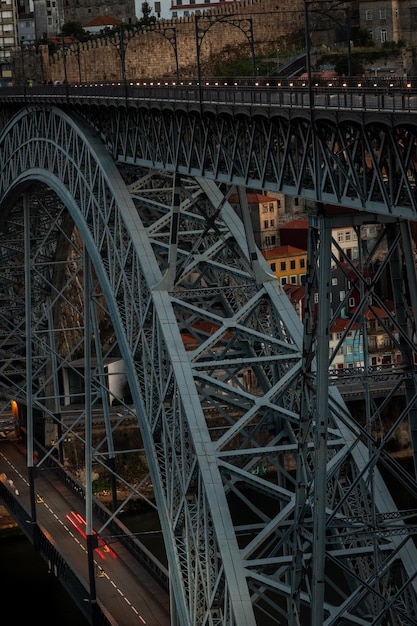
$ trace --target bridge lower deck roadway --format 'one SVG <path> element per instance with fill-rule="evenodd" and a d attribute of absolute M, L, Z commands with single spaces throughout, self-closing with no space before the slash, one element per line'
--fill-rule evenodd
<path fill-rule="evenodd" d="M 101 536 L 105 543 L 100 549 L 95 551 L 97 600 L 113 618 L 115 626 L 170 626 L 169 608 L 169 597 L 153 579 L 145 568 L 114 538 L 106 542 L 105 530 Z M 50 472 L 46 470 L 44 478 L 41 473 L 35 480 L 35 489 L 37 501 L 37 521 L 42 530 L 59 549 L 59 551 L 88 589 L 88 564 L 85 538 L 80 532 L 83 528 L 82 520 L 85 516 L 81 500 Z M 26 451 L 23 444 L 9 435 L 8 440 L 0 440 L 0 477 L 17 496 L 28 512 L 29 519 L 30 504 L 29 483 L 27 478 Z M 96 520 L 95 528 L 100 528 L 100 523 Z"/>

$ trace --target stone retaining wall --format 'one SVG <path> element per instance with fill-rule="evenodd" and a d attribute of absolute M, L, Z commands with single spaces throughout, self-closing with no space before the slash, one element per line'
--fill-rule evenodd
<path fill-rule="evenodd" d="M 198 18 L 199 30 L 201 76 L 210 76 L 210 59 L 214 55 L 229 54 L 231 49 L 240 48 L 245 56 L 251 57 L 250 43 L 245 31 L 250 33 L 250 19 L 252 23 L 255 56 L 259 56 L 275 47 L 282 50 L 290 46 L 293 34 L 302 31 L 304 22 L 303 1 L 281 0 L 279 4 L 274 0 L 243 0 L 234 4 L 227 4 L 220 10 L 207 12 L 210 22 Z M 197 64 L 196 25 L 194 15 L 186 18 L 160 22 L 161 32 L 141 32 L 125 43 L 125 63 L 127 79 L 151 79 L 157 77 L 176 77 L 175 47 L 168 39 L 175 33 L 180 77 L 197 76 Z M 81 81 L 106 80 L 120 80 L 122 75 L 120 49 L 115 45 L 103 40 L 95 42 L 91 41 L 80 45 L 80 68 L 78 64 L 78 49 L 68 50 L 66 58 L 67 76 L 70 81 L 77 81 L 81 72 Z M 44 56 L 44 79 L 64 81 L 64 66 L 61 50 L 52 57 Z"/>

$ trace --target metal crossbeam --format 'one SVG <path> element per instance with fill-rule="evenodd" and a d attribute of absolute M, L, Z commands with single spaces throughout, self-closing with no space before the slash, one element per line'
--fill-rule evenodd
<path fill-rule="evenodd" d="M 380 470 L 397 472 L 398 466 L 387 450 L 390 438 L 403 425 L 410 427 L 414 445 L 416 396 L 414 318 L 417 288 L 409 225 L 398 216 L 378 218 L 378 212 L 358 215 L 357 232 L 369 220 L 379 222 L 380 236 L 372 250 L 361 250 L 358 266 L 351 267 L 359 300 L 356 321 L 362 333 L 369 309 L 378 317 L 382 303 L 376 281 L 366 281 L 368 265 L 376 258 L 393 281 L 394 312 L 384 310 L 378 321 L 386 327 L 401 356 L 406 390 L 403 409 L 383 435 L 374 428 L 383 421 L 379 407 L 368 400 L 363 421 L 351 415 L 335 386 L 330 385 L 328 331 L 333 314 L 328 299 L 331 272 L 332 214 L 320 210 L 310 217 L 309 266 L 304 326 L 254 245 L 241 187 L 243 223 L 227 201 L 229 189 L 206 178 L 141 167 L 137 155 L 139 145 L 150 147 L 156 126 L 138 131 L 136 114 L 120 119 L 120 136 L 113 130 L 106 146 L 79 117 L 41 106 L 19 111 L 0 138 L 3 169 L 0 191 L 3 230 L 8 227 L 16 252 L 0 247 L 1 292 L 21 306 L 22 325 L 10 314 L 0 322 L 0 385 L 5 407 L 11 395 L 28 408 L 28 424 L 47 446 L 47 455 L 36 462 L 41 469 L 50 455 L 64 461 L 66 438 L 75 436 L 86 448 L 86 463 L 95 464 L 110 478 L 114 490 L 121 484 L 130 491 L 127 499 L 140 494 L 148 477 L 152 483 L 168 558 L 176 626 L 254 626 L 258 624 L 360 624 L 408 624 L 416 621 L 416 550 L 409 515 L 400 512 Z M 301 182 L 315 163 L 311 153 L 302 167 L 299 151 L 308 151 L 310 132 L 301 124 L 297 151 L 287 150 L 288 160 L 268 158 L 281 177 L 283 164 Z M 241 173 L 246 158 L 226 122 L 216 121 L 223 155 L 234 155 L 230 167 Z M 85 407 L 70 424 L 61 415 L 71 393 L 68 380 L 77 381 L 77 401 Z M 140 440 L 128 450 L 119 444 L 116 434 L 135 418 Z M 115 356 L 123 361 L 127 387 L 114 389 L 107 365 Z M 100 442 L 91 443 L 92 407 L 103 409 L 105 434 Z M 117 461 L 128 456 L 137 466 L 138 480 L 131 481 Z M 23 355 L 11 377 L 2 375 L 1 363 L 10 363 L 11 353 Z M 200 171 L 206 161 L 197 145 L 187 168 Z M 139 476 L 139 450 L 145 450 L 149 476 Z M 401 476 L 403 487 L 417 494 L 415 477 Z M 197 142 L 200 122 L 183 120 Z M 112 401 L 121 403 L 118 422 L 109 418 Z M 358 214 L 348 213 L 338 223 L 353 224 Z M 114 499 L 114 517 L 125 505 Z M 207 128 L 204 135 L 208 154 L 211 137 Z M 216 161 L 219 172 L 227 161 Z"/>

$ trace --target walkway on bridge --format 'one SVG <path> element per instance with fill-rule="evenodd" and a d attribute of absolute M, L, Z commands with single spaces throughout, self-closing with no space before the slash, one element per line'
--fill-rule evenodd
<path fill-rule="evenodd" d="M 121 626 L 166 626 L 170 625 L 169 610 L 169 598 L 152 578 L 147 571 L 128 551 L 116 537 L 108 535 L 104 532 L 99 540 L 99 546 L 95 553 L 97 601 L 110 622 Z M 84 507 L 82 501 L 49 471 L 45 471 L 43 476 L 39 476 L 36 481 L 36 489 L 38 522 L 42 530 L 50 539 L 84 584 L 88 589 L 88 568 L 86 556 L 86 543 L 83 534 L 83 525 Z M 28 512 L 28 523 L 30 523 L 30 503 L 29 484 L 27 479 L 26 452 L 24 445 L 13 434 L 9 434 L 7 440 L 0 440 L 0 478 L 23 504 Z M 54 565 L 49 563 L 52 575 L 54 572 Z M 98 519 L 96 527 L 102 526 Z"/>

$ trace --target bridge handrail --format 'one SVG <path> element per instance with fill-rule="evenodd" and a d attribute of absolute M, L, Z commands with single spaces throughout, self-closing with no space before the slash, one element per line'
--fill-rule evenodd
<path fill-rule="evenodd" d="M 410 83 L 365 81 L 354 86 L 347 82 L 334 81 L 313 83 L 310 90 L 307 81 L 281 82 L 272 82 L 247 80 L 238 82 L 207 81 L 201 84 L 194 80 L 178 82 L 172 81 L 163 81 L 147 82 L 142 81 L 112 82 L 114 83 L 93 81 L 85 83 L 50 85 L 34 84 L 31 88 L 23 85 L 0 87 L 0 101 L 23 102 L 63 102 L 82 101 L 90 103 L 138 106 L 143 103 L 156 108 L 159 103 L 190 103 L 203 106 L 248 107 L 252 110 L 294 108 L 309 110 L 313 108 L 318 110 L 323 109 L 358 111 L 379 111 L 415 113 L 417 109 L 417 89 Z"/>
<path fill-rule="evenodd" d="M 31 523 L 29 514 L 23 505 L 8 486 L 0 479 L 0 500 L 26 537 L 33 545 L 38 553 L 49 566 L 54 575 L 58 579 L 75 602 L 88 621 L 92 620 L 92 611 L 99 611 L 100 615 L 95 617 L 99 619 L 100 626 L 114 626 L 114 622 L 100 602 L 93 604 L 85 601 L 89 595 L 87 585 L 77 575 L 69 562 L 61 556 L 49 534 L 45 533 L 40 525 Z"/>
<path fill-rule="evenodd" d="M 110 517 L 109 511 L 94 497 L 92 503 L 93 512 L 100 520 L 107 524 L 112 536 L 117 536 L 117 539 L 128 551 L 152 576 L 164 591 L 169 592 L 169 572 L 150 551 L 132 533 L 120 520 L 114 518 L 109 521 Z M 85 501 L 85 487 L 72 475 L 67 470 L 57 459 L 47 454 L 47 450 L 36 441 L 35 446 L 36 451 L 41 455 L 44 460 L 42 467 L 47 467 L 52 470 L 57 477 L 74 493 L 83 501 Z M 104 541 L 107 537 L 101 537 Z"/>

